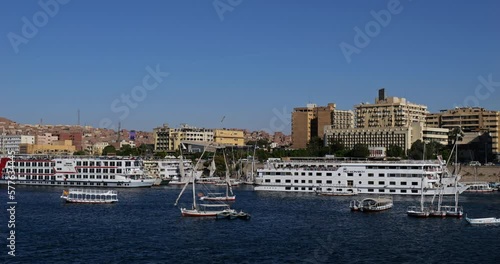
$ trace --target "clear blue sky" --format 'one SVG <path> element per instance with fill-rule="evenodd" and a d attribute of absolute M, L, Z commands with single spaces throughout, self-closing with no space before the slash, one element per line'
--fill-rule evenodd
<path fill-rule="evenodd" d="M 67 4 L 49 5 L 48 12 L 35 1 L 8 0 L 0 2 L 0 80 L 1 94 L 0 115 L 21 123 L 66 124 L 77 124 L 77 112 L 80 108 L 81 123 L 98 127 L 103 120 L 110 120 L 115 127 L 120 120 L 123 128 L 149 131 L 165 122 L 175 127 L 184 122 L 199 127 L 235 127 L 255 130 L 262 129 L 291 131 L 287 119 L 292 109 L 310 103 L 322 105 L 332 101 L 341 109 L 351 109 L 360 102 L 373 102 L 379 88 L 385 87 L 388 96 L 404 97 L 413 102 L 427 105 L 432 112 L 461 105 L 466 101 L 493 110 L 500 110 L 500 84 L 480 89 L 479 97 L 475 93 L 481 76 L 500 82 L 500 2 L 492 0 L 480 1 L 444 1 L 402 0 L 397 7 L 393 7 L 390 21 L 378 31 L 373 26 L 369 44 L 358 45 L 358 53 L 351 54 L 349 64 L 340 47 L 341 42 L 355 47 L 355 26 L 365 32 L 365 25 L 374 25 L 372 11 L 389 10 L 388 5 L 391 1 L 219 0 L 219 15 L 211 0 L 141 1 L 71 1 Z M 146 66 L 155 69 L 158 64 L 161 71 L 170 73 L 155 89 L 133 88 L 141 85 L 144 77 L 149 75 Z M 137 101 L 132 100 L 134 108 L 120 101 L 122 95 L 134 93 Z M 35 35 L 25 21 L 37 23 Z M 232 3 L 239 4 L 224 12 L 223 7 Z M 154 78 L 149 78 L 150 86 L 156 82 Z"/>

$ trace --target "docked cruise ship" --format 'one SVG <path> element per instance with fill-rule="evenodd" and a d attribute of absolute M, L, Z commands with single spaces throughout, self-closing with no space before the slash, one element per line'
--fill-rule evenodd
<path fill-rule="evenodd" d="M 17 185 L 63 186 L 78 187 L 122 187 L 126 188 L 137 187 L 150 187 L 154 184 L 154 179 L 143 172 L 143 164 L 141 160 L 127 157 L 82 157 L 78 156 L 64 157 L 34 156 L 10 156 L 8 157 L 1 157 L 0 162 L 1 175 L 0 176 L 0 184 L 6 184 L 8 180 L 13 182 Z"/>
<path fill-rule="evenodd" d="M 306 192 L 330 193 L 335 192 L 356 192 L 360 194 L 374 194 L 421 195 L 422 191 L 424 195 L 432 195 L 437 194 L 441 191 L 443 195 L 452 195 L 463 192 L 468 187 L 458 183 L 460 176 L 451 174 L 442 160 L 420 161 L 413 160 L 393 161 L 351 160 L 342 160 L 330 158 L 291 158 L 287 162 L 280 159 L 271 159 L 267 161 L 263 169 L 258 169 L 254 190 L 259 191 Z"/>

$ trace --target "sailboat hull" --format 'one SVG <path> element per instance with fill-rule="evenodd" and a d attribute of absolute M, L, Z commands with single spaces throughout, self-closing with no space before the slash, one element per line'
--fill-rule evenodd
<path fill-rule="evenodd" d="M 182 208 L 181 211 L 182 216 L 187 217 L 214 217 L 218 215 L 219 214 L 228 212 L 229 213 L 235 212 L 234 210 L 228 209 L 230 210 L 211 211 L 202 211 L 195 209 L 190 209 L 192 210 Z"/>
<path fill-rule="evenodd" d="M 235 196 L 213 197 L 209 197 L 203 196 L 205 197 L 201 197 L 200 200 L 205 201 L 235 201 Z"/>

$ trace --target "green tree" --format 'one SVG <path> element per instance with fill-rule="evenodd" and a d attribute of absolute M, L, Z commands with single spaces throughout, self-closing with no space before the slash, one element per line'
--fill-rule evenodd
<path fill-rule="evenodd" d="M 328 146 L 329 150 L 329 154 L 332 154 L 336 156 L 337 157 L 342 157 L 346 156 L 347 152 L 348 152 L 345 147 L 342 141 L 332 141 Z"/>
<path fill-rule="evenodd" d="M 159 158 L 163 158 L 168 155 L 167 154 L 166 152 L 165 152 L 155 152 L 154 155 L 154 157 Z"/>
<path fill-rule="evenodd" d="M 326 147 L 325 148 L 323 139 L 322 139 L 318 137 L 312 137 L 309 142 L 307 146 L 308 156 L 317 157 L 321 157 L 329 153 L 329 147 Z"/>
<path fill-rule="evenodd" d="M 404 149 L 397 145 L 390 145 L 387 150 L 387 153 L 386 153 L 388 157 L 403 157 L 404 155 Z"/>
<path fill-rule="evenodd" d="M 117 152 L 115 147 L 111 145 L 109 145 L 105 147 L 102 152 L 102 155 L 116 154 Z"/>
<path fill-rule="evenodd" d="M 77 151 L 72 154 L 74 155 L 86 155 L 87 153 L 85 151 L 81 150 L 79 151 Z"/>
<path fill-rule="evenodd" d="M 417 140 L 412 144 L 410 149 L 408 152 L 408 157 L 409 159 L 418 160 L 422 160 L 423 158 L 423 143 L 421 140 Z"/>
<path fill-rule="evenodd" d="M 367 145 L 363 144 L 355 144 L 352 150 L 350 151 L 349 152 L 349 156 L 352 157 L 362 158 L 366 158 L 368 157 L 370 153 Z"/>

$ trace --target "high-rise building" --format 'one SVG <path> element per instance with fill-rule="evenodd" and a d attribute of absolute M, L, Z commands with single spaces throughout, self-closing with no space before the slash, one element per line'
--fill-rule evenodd
<path fill-rule="evenodd" d="M 298 149 L 302 148 L 306 148 L 311 138 L 316 137 L 323 138 L 324 130 L 324 126 L 332 126 L 332 116 L 335 109 L 335 104 L 329 103 L 327 106 L 319 107 L 315 104 L 309 104 L 305 107 L 294 108 L 292 115 L 292 126 L 291 130 L 292 136 L 292 148 Z"/>
<path fill-rule="evenodd" d="M 385 97 L 385 88 L 379 89 L 379 95 L 375 100 L 375 104 L 365 103 L 359 104 L 355 106 L 356 123 L 356 127 L 360 128 L 383 127 L 409 127 L 414 122 L 420 122 L 425 123 L 426 114 L 428 113 L 427 106 L 408 102 L 405 98 L 391 97 Z"/>
<path fill-rule="evenodd" d="M 332 119 L 331 124 L 334 128 L 341 129 L 347 129 L 352 128 L 355 126 L 354 121 L 354 112 L 351 110 L 340 110 L 334 109 L 331 119 Z"/>
<path fill-rule="evenodd" d="M 500 111 L 493 111 L 478 107 L 465 107 L 459 108 L 447 110 L 443 110 L 437 113 L 428 114 L 426 118 L 427 127 L 437 127 L 451 129 L 459 127 L 465 132 L 488 132 L 492 143 L 491 149 L 494 155 L 496 155 L 498 160 L 500 157 L 500 143 L 499 139 L 500 133 Z"/>

